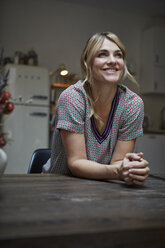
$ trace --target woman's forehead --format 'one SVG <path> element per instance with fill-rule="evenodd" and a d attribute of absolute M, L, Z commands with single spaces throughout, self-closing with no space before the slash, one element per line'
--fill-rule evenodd
<path fill-rule="evenodd" d="M 117 44 L 109 39 L 105 38 L 101 44 L 99 50 L 113 50 L 111 51 L 121 50 Z"/>

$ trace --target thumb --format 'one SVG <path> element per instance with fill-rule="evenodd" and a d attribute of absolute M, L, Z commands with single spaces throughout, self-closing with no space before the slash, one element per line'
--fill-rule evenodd
<path fill-rule="evenodd" d="M 143 153 L 127 153 L 126 156 L 127 159 L 129 159 L 129 161 L 134 161 L 132 160 L 137 161 L 138 161 L 143 157 Z"/>

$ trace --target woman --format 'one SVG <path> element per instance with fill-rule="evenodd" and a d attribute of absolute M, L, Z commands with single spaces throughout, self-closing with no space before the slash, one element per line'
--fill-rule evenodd
<path fill-rule="evenodd" d="M 126 65 L 126 52 L 124 46 L 116 35 L 109 32 L 104 33 L 98 33 L 94 35 L 88 40 L 81 57 L 81 65 L 85 78 L 84 82 L 80 81 L 66 89 L 59 98 L 55 123 L 55 128 L 52 146 L 51 166 L 48 162 L 43 168 L 43 172 L 48 173 L 57 173 L 66 174 L 89 179 L 115 179 L 124 180 L 128 185 L 132 184 L 143 185 L 149 173 L 148 162 L 143 159 L 143 153 L 133 153 L 136 137 L 143 135 L 142 127 L 144 111 L 142 99 L 123 85 L 120 84 L 126 77 L 135 82 L 134 78 L 128 71 Z"/>

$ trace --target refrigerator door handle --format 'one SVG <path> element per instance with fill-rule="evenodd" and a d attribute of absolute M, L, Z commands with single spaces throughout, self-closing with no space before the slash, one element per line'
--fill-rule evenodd
<path fill-rule="evenodd" d="M 48 96 L 44 95 L 33 95 L 29 98 L 36 100 L 47 100 L 48 98 Z"/>
<path fill-rule="evenodd" d="M 47 113 L 43 112 L 33 112 L 29 113 L 30 116 L 39 117 L 47 117 L 49 115 Z"/>

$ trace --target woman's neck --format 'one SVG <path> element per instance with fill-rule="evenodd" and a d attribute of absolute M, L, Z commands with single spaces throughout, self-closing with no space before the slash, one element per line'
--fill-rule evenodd
<path fill-rule="evenodd" d="M 94 84 L 93 83 L 94 87 L 92 87 L 92 96 L 95 103 L 95 109 L 96 113 L 98 110 L 99 112 L 103 109 L 105 109 L 110 110 L 112 102 L 116 93 L 117 89 L 117 84 L 103 84 L 105 85 L 97 84 L 98 83 Z"/>

